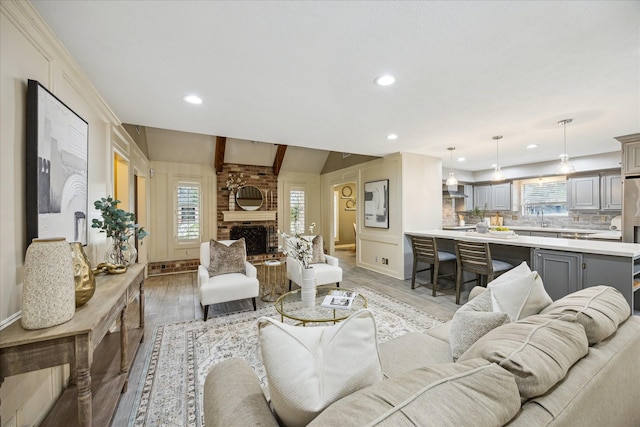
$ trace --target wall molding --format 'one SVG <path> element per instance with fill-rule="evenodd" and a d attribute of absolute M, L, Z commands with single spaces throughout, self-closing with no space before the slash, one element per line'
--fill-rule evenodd
<path fill-rule="evenodd" d="M 0 322 L 0 330 L 4 329 L 5 328 L 21 317 L 21 310 L 19 310 L 19 311 L 8 317 Z"/>

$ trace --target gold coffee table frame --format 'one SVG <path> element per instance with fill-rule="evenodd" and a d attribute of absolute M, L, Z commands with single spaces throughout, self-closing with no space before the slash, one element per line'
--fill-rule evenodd
<path fill-rule="evenodd" d="M 354 291 L 350 289 L 327 286 L 318 286 L 315 302 L 315 305 L 311 307 L 305 306 L 301 299 L 301 289 L 297 289 L 286 293 L 279 297 L 274 303 L 276 310 L 281 316 L 282 323 L 285 317 L 298 322 L 297 325 L 306 326 L 307 323 L 322 323 L 331 322 L 335 323 L 345 319 L 355 312 L 368 306 L 368 300 L 360 293 L 358 293 L 350 309 L 339 309 L 322 307 L 321 304 L 330 291 L 336 290 L 345 291 Z M 303 314 L 308 313 L 308 315 Z"/>

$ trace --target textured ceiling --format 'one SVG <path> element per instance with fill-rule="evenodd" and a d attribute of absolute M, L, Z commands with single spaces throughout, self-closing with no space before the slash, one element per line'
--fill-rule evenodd
<path fill-rule="evenodd" d="M 497 155 L 493 135 L 504 135 L 500 143 L 500 165 L 505 166 L 556 159 L 562 151 L 562 129 L 556 122 L 567 117 L 575 119 L 567 128 L 567 152 L 573 157 L 620 150 L 613 137 L 640 131 L 640 2 L 632 1 L 399 2 L 161 1 L 45 1 L 32 2 L 122 122 L 187 132 L 378 156 L 400 151 L 432 155 L 449 161 L 448 145 L 457 147 L 454 155 L 467 157 L 456 168 L 476 171 L 490 168 Z M 396 75 L 397 84 L 385 88 L 374 86 L 373 79 L 385 73 Z M 201 106 L 186 105 L 181 98 L 188 93 L 197 93 L 205 100 Z M 400 137 L 390 142 L 384 137 L 392 131 Z M 525 150 L 526 144 L 539 144 L 536 150 Z"/>

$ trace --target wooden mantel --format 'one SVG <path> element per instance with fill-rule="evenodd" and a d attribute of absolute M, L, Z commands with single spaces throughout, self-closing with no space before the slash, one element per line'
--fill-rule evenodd
<path fill-rule="evenodd" d="M 222 211 L 223 215 L 223 220 L 226 222 L 257 221 L 276 221 L 276 211 L 262 211 L 264 210 L 248 211 L 240 210 L 238 211 Z"/>

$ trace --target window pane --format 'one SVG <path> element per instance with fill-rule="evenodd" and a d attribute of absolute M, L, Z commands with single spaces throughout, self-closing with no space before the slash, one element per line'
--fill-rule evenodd
<path fill-rule="evenodd" d="M 305 193 L 304 189 L 290 189 L 290 233 L 295 234 L 297 233 L 304 234 L 305 228 Z"/>
<path fill-rule="evenodd" d="M 177 241 L 200 240 L 200 187 L 196 184 L 186 184 L 182 183 L 177 185 L 177 209 L 176 214 L 177 224 Z"/>
<path fill-rule="evenodd" d="M 548 182 L 526 183 L 522 184 L 522 215 L 567 215 L 567 200 L 566 179 Z"/>

